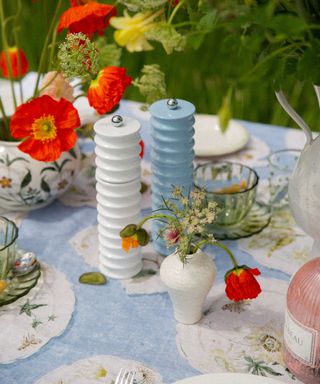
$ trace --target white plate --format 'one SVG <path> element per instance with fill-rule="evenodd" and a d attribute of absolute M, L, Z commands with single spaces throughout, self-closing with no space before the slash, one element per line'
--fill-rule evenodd
<path fill-rule="evenodd" d="M 226 155 L 237 151 L 244 147 L 248 143 L 250 135 L 244 126 L 233 120 L 230 121 L 229 126 L 225 133 L 221 133 L 218 123 L 218 117 L 213 115 L 199 114 L 195 114 L 195 146 L 194 148 L 196 156 L 206 157 L 207 156 L 217 156 Z"/>
<path fill-rule="evenodd" d="M 277 380 L 260 376 L 248 374 L 236 373 L 223 373 L 219 374 L 211 374 L 201 375 L 181 380 L 174 384 L 277 384 L 281 383 Z"/>

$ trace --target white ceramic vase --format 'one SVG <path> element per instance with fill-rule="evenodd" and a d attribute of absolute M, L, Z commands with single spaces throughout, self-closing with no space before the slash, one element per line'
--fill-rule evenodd
<path fill-rule="evenodd" d="M 41 208 L 49 204 L 55 199 L 62 195 L 71 185 L 80 167 L 81 154 L 77 144 L 70 152 L 63 152 L 58 160 L 54 162 L 41 162 L 32 158 L 27 154 L 20 151 L 18 147 L 19 142 L 12 142 L 0 141 L 0 209 L 14 211 L 23 211 Z"/>
<path fill-rule="evenodd" d="M 193 324 L 197 322 L 201 319 L 203 306 L 205 299 L 215 280 L 216 276 L 216 267 L 212 257 L 199 250 L 194 254 L 188 255 L 186 264 L 182 263 L 177 252 L 173 253 L 164 259 L 160 269 L 160 276 L 162 281 L 167 288 L 172 301 L 175 319 L 179 322 L 185 324 Z"/>

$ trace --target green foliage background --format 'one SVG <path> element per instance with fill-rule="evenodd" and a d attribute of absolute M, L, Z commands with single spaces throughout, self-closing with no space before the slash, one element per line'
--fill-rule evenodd
<path fill-rule="evenodd" d="M 250 67 L 258 46 L 262 42 L 258 34 L 253 38 L 246 40 L 246 36 L 239 35 L 236 29 L 221 28 L 205 36 L 202 45 L 196 50 L 189 48 L 184 52 L 175 52 L 168 56 L 158 43 L 152 43 L 155 47 L 154 51 L 138 53 L 129 53 L 124 50 L 122 58 L 122 64 L 133 78 L 137 77 L 143 65 L 157 63 L 165 73 L 168 90 L 168 96 L 187 99 L 195 104 L 198 112 L 205 113 L 217 113 L 228 90 L 231 82 L 245 74 Z M 235 118 L 279 125 L 294 126 L 294 124 L 282 110 L 274 95 L 274 85 L 272 73 L 277 70 L 278 61 L 270 62 L 267 69 L 261 68 L 261 73 L 247 76 L 245 80 L 235 87 L 232 100 L 232 111 Z M 57 0 L 40 0 L 33 2 L 29 0 L 23 0 L 23 11 L 21 17 L 21 24 L 20 43 L 28 57 L 31 70 L 36 70 L 45 34 Z M 283 88 L 287 93 L 292 104 L 305 119 L 313 129 L 320 131 L 319 116 L 319 108 L 310 82 L 303 82 L 297 79 L 296 74 L 288 71 Z M 299 26 L 294 18 L 286 18 L 284 23 L 280 27 L 293 34 L 298 33 Z M 125 97 L 134 100 L 142 100 L 136 88 L 130 87 L 127 91 Z M 236 4 L 247 3 L 251 1 L 223 0 L 216 1 L 210 0 L 213 6 L 218 2 L 220 7 L 224 5 Z M 5 0 L 5 5 L 8 12 L 13 12 L 15 8 L 15 0 Z M 262 0 L 258 3 L 276 3 L 272 0 Z M 310 70 L 312 63 L 312 57 L 306 68 L 306 72 Z M 112 41 L 112 28 L 108 33 L 108 40 Z M 64 8 L 67 9 L 70 0 L 64 0 Z M 314 62 L 315 69 L 320 71 L 320 67 Z M 248 49 L 239 50 L 240 45 Z M 295 2 L 288 0 L 288 4 Z M 112 1 L 102 1 L 107 3 Z"/>

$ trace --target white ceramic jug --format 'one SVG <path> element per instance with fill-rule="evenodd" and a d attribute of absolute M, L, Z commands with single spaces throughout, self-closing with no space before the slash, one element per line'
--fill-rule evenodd
<path fill-rule="evenodd" d="M 311 257 L 320 257 L 320 165 L 320 135 L 313 139 L 311 130 L 306 123 L 289 104 L 282 91 L 276 93 L 277 98 L 281 105 L 288 114 L 303 130 L 306 136 L 306 142 L 291 178 L 289 182 L 289 204 L 297 224 L 309 235 L 315 240 L 311 253 Z M 320 86 L 314 86 L 318 101 L 320 106 Z"/>

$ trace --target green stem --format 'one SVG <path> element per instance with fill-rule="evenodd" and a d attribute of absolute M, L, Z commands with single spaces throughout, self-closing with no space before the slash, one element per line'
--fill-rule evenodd
<path fill-rule="evenodd" d="M 260 67 L 270 60 L 284 52 L 285 52 L 291 49 L 293 45 L 292 44 L 285 47 L 280 48 L 274 51 L 267 56 L 261 60 L 248 72 L 239 79 L 239 81 L 241 81 L 245 80 L 250 76 Z"/>
<path fill-rule="evenodd" d="M 57 35 L 57 30 L 59 22 L 58 24 L 57 22 L 53 31 L 52 42 L 51 41 L 50 51 L 49 66 L 49 70 L 53 69 L 52 68 L 54 54 L 55 50 Z"/>
<path fill-rule="evenodd" d="M 181 0 L 175 7 L 172 13 L 171 14 L 169 19 L 168 22 L 169 26 L 171 24 L 174 18 L 178 11 L 181 7 L 186 1 L 187 0 Z"/>
<path fill-rule="evenodd" d="M 146 217 L 140 221 L 137 225 L 137 229 L 140 229 L 143 225 L 143 224 L 149 220 L 154 219 L 167 219 L 169 221 L 173 221 L 179 224 L 179 221 L 172 216 L 163 214 L 157 214 L 153 215 Z"/>
<path fill-rule="evenodd" d="M 184 22 L 179 23 L 172 25 L 176 28 L 187 26 L 197 25 L 199 23 L 190 21 L 186 21 Z"/>
<path fill-rule="evenodd" d="M 5 29 L 6 21 L 4 17 L 3 2 L 3 0 L 0 0 L 0 15 L 1 33 L 1 37 L 2 41 L 3 49 L 5 53 L 5 58 L 8 68 L 10 84 L 14 107 L 14 111 L 16 109 L 17 105 L 17 103 L 14 88 L 14 84 L 12 76 L 12 71 L 8 49 L 8 44 Z"/>
<path fill-rule="evenodd" d="M 1 97 L 0 95 L 0 110 L 2 114 L 3 118 L 4 126 L 6 131 L 2 139 L 7 140 L 10 138 L 9 120 L 5 112 L 5 111 Z"/>
<path fill-rule="evenodd" d="M 218 242 L 206 239 L 205 239 L 197 243 L 197 244 L 194 248 L 194 253 L 199 249 L 205 245 L 208 244 L 215 246 L 216 246 L 222 249 L 227 253 L 230 258 L 232 262 L 234 267 L 238 267 L 238 263 L 235 257 L 231 251 L 223 244 Z"/>
<path fill-rule="evenodd" d="M 35 97 L 38 91 L 39 81 L 40 83 L 40 77 L 44 69 L 44 65 L 47 55 L 47 50 L 49 42 L 49 38 L 50 38 L 53 32 L 53 30 L 56 24 L 56 21 L 58 14 L 60 8 L 62 3 L 62 0 L 58 0 L 58 1 L 48 32 L 46 36 L 45 42 L 41 53 L 40 60 L 38 68 L 38 74 L 35 86 L 33 97 Z"/>
<path fill-rule="evenodd" d="M 80 98 L 81 97 L 86 97 L 86 95 L 87 94 L 84 93 L 80 94 L 75 97 L 74 96 L 73 102 Z"/>
<path fill-rule="evenodd" d="M 22 5 L 21 0 L 17 0 L 17 11 L 16 16 L 14 20 L 14 36 L 15 44 L 18 48 L 19 49 L 20 47 L 18 34 L 18 30 L 17 21 L 21 13 L 22 7 Z M 20 102 L 23 103 L 23 97 L 22 76 L 19 76 L 19 82 L 20 98 Z M 18 74 L 21 74 L 22 72 L 22 65 L 20 56 L 19 54 L 17 58 L 18 68 Z"/>

